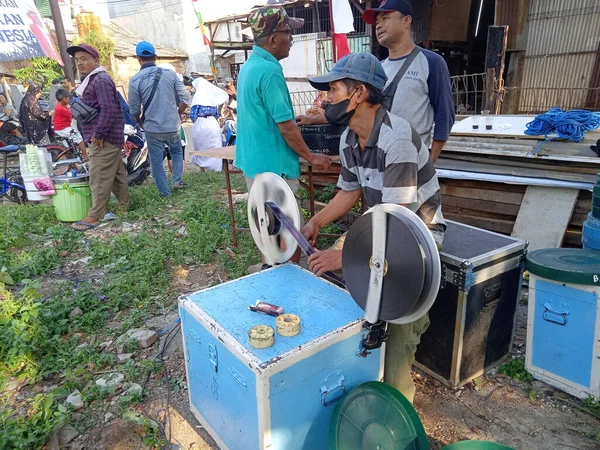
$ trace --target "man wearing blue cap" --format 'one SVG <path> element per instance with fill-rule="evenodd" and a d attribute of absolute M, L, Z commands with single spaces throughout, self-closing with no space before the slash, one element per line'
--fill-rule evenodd
<path fill-rule="evenodd" d="M 129 91 L 129 101 L 130 111 L 137 121 L 145 131 L 147 139 L 153 178 L 160 193 L 166 197 L 170 196 L 171 192 L 163 165 L 164 149 L 167 145 L 171 154 L 173 167 L 173 177 L 172 184 L 175 189 L 186 187 L 182 180 L 183 170 L 183 151 L 181 143 L 180 132 L 181 123 L 180 116 L 191 102 L 189 92 L 173 70 L 164 69 L 156 66 L 156 54 L 154 46 L 150 42 L 142 41 L 136 46 L 136 54 L 141 66 L 140 71 L 130 80 Z"/>
<path fill-rule="evenodd" d="M 349 54 L 338 61 L 329 74 L 309 78 L 312 86 L 321 91 L 329 91 L 324 106 L 326 119 L 333 125 L 348 127 L 342 135 L 340 141 L 340 156 L 342 167 L 338 183 L 340 190 L 327 206 L 312 218 L 302 230 L 303 235 L 314 245 L 321 228 L 349 212 L 363 194 L 368 208 L 383 203 L 392 203 L 401 205 L 416 213 L 428 227 L 440 247 L 446 227 L 442 214 L 440 188 L 431 157 L 418 132 L 407 121 L 388 112 L 382 105 L 385 98 L 383 91 L 387 78 L 384 69 L 375 56 L 367 53 Z M 385 381 L 398 389 L 412 402 L 415 390 L 410 371 L 417 345 L 429 322 L 426 316 L 409 325 L 389 325 L 390 336 L 386 352 Z M 330 250 L 318 251 L 308 258 L 309 268 L 318 276 L 327 271 L 336 271 L 342 268 L 343 235 Z"/>
<path fill-rule="evenodd" d="M 455 119 L 455 113 L 451 82 L 447 65 L 443 57 L 432 51 L 416 47 L 412 39 L 412 22 L 414 15 L 410 0 L 383 0 L 378 8 L 366 9 L 363 13 L 363 20 L 368 24 L 375 26 L 378 43 L 389 50 L 389 57 L 381 63 L 388 78 L 384 91 L 386 98 L 383 105 L 393 114 L 406 120 L 417 130 L 426 146 L 431 149 L 432 160 L 436 161 L 449 135 Z M 298 118 L 300 124 L 308 125 L 325 122 L 323 115 L 309 118 L 302 116 Z"/>

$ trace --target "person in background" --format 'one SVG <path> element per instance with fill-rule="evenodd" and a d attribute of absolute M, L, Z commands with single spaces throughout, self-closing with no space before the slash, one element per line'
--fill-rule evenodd
<path fill-rule="evenodd" d="M 219 117 L 219 106 L 226 104 L 229 98 L 229 94 L 224 90 L 209 82 L 202 78 L 198 78 L 192 82 L 195 92 L 192 101 L 190 116 L 193 123 L 192 130 L 192 134 L 193 146 L 195 151 L 210 149 L 219 148 L 223 147 L 222 134 L 218 121 Z M 200 167 L 202 172 L 208 171 L 221 171 L 223 166 L 223 159 L 196 155 L 192 157 L 192 164 Z"/>
<path fill-rule="evenodd" d="M 85 143 L 89 144 L 87 151 L 89 159 L 90 187 L 92 194 L 92 205 L 86 217 L 72 226 L 76 231 L 85 231 L 97 227 L 106 214 L 111 192 L 116 196 L 119 211 L 126 211 L 129 203 L 129 194 L 126 170 L 121 157 L 121 153 L 124 143 L 124 113 L 119 101 L 114 81 L 100 63 L 98 51 L 89 44 L 84 43 L 67 48 L 67 52 L 74 58 L 77 68 L 83 79 L 76 91 L 79 100 L 89 107 L 98 111 L 97 116 L 79 126 Z"/>
<path fill-rule="evenodd" d="M 14 106 L 8 103 L 8 99 L 4 93 L 0 93 L 0 120 L 3 121 L 10 121 L 10 120 L 18 122 L 18 116 L 16 110 Z"/>
<path fill-rule="evenodd" d="M 223 124 L 228 120 L 236 120 L 237 108 L 237 92 L 235 86 L 232 81 L 228 81 L 223 88 L 228 95 L 228 101 L 222 106 L 220 114 L 220 123 Z"/>
<path fill-rule="evenodd" d="M 30 143 L 38 145 L 50 145 L 50 138 L 48 132 L 51 122 L 49 114 L 43 111 L 38 101 L 42 96 L 42 90 L 34 84 L 30 84 L 25 95 L 22 100 L 19 111 L 19 115 L 25 134 L 26 139 Z"/>
<path fill-rule="evenodd" d="M 389 80 L 383 94 L 390 94 L 389 89 L 396 87 L 395 94 L 390 99 L 392 105 L 386 104 L 387 109 L 395 115 L 408 121 L 419 133 L 426 146 L 430 148 L 433 162 L 437 160 L 449 135 L 455 119 L 455 112 L 451 81 L 447 65 L 442 56 L 430 50 L 416 48 L 412 38 L 412 20 L 414 16 L 411 3 L 407 0 L 388 0 L 376 9 L 366 9 L 363 14 L 363 19 L 367 24 L 375 25 L 378 43 L 389 50 L 389 57 L 381 63 Z M 315 117 L 298 116 L 299 124 L 304 125 L 327 123 L 323 114 Z M 413 51 L 418 52 L 407 68 L 402 66 L 410 58 Z M 405 71 L 400 80 L 394 84 L 394 79 L 401 70 Z"/>
<path fill-rule="evenodd" d="M 75 85 L 72 79 L 68 77 L 64 77 L 63 80 L 63 87 L 73 96 L 75 92 Z"/>
<path fill-rule="evenodd" d="M 172 185 L 175 190 L 187 187 L 182 178 L 183 172 L 183 153 L 180 136 L 181 116 L 187 108 L 190 102 L 189 92 L 174 71 L 157 67 L 156 62 L 156 52 L 154 47 L 150 42 L 142 41 L 136 46 L 136 54 L 141 67 L 139 72 L 130 79 L 129 90 L 129 102 L 130 110 L 138 122 L 145 129 L 153 176 L 157 187 L 162 196 L 167 197 L 172 194 L 163 165 L 165 145 L 169 147 L 172 159 L 173 169 Z"/>
<path fill-rule="evenodd" d="M 53 124 L 56 135 L 73 141 L 79 148 L 84 162 L 88 161 L 88 157 L 85 145 L 82 137 L 80 133 L 71 127 L 73 118 L 70 108 L 71 95 L 66 89 L 62 88 L 56 92 L 55 96 L 57 101 L 53 118 Z"/>
<path fill-rule="evenodd" d="M 23 137 L 19 130 L 20 123 L 19 121 L 15 106 L 8 103 L 8 100 L 5 94 L 0 93 L 0 135 L 3 143 L 9 145 L 15 141 L 15 137 L 20 140 Z M 21 143 L 18 139 L 16 142 Z"/>

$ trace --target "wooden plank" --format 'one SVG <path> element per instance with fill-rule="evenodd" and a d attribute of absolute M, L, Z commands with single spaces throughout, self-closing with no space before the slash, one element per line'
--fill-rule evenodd
<path fill-rule="evenodd" d="M 490 190 L 504 192 L 517 192 L 523 195 L 526 189 L 526 185 L 519 185 L 507 184 L 499 182 L 495 182 L 474 180 L 446 179 L 440 180 L 440 184 L 451 185 L 449 186 Z"/>
<path fill-rule="evenodd" d="M 578 189 L 540 187 L 536 186 L 529 186 L 526 192 L 511 235 L 529 241 L 529 251 L 546 248 L 561 248 L 565 232 L 569 224 L 579 193 Z"/>
<path fill-rule="evenodd" d="M 477 200 L 482 200 L 493 201 L 499 203 L 504 203 L 516 205 L 521 205 L 524 194 L 512 192 L 506 192 L 469 188 L 454 186 L 445 184 L 441 186 L 441 191 L 442 195 L 447 195 L 457 197 L 467 198 Z"/>
<path fill-rule="evenodd" d="M 582 214 L 574 212 L 572 216 L 571 220 L 569 223 L 569 227 L 575 226 L 582 227 L 584 222 L 587 220 L 587 214 Z"/>
<path fill-rule="evenodd" d="M 474 210 L 489 213 L 493 213 L 499 215 L 517 217 L 520 207 L 520 205 L 495 202 L 486 200 L 475 199 L 446 195 L 442 195 L 442 207 L 443 213 L 449 207 L 454 207 Z"/>
<path fill-rule="evenodd" d="M 566 231 L 564 239 L 563 246 L 576 247 L 580 248 L 582 245 L 581 238 L 582 240 L 582 233 L 581 229 L 578 230 L 574 229 L 570 229 Z"/>
<path fill-rule="evenodd" d="M 505 221 L 514 223 L 516 218 L 515 216 L 503 215 L 492 212 L 480 211 L 467 208 L 461 208 L 453 206 L 447 205 L 443 205 L 443 214 L 449 213 L 448 214 L 465 216 L 474 217 L 481 219 L 487 219 Z"/>

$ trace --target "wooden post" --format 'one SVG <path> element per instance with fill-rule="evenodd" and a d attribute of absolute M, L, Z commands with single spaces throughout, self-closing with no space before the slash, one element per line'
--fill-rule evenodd
<path fill-rule="evenodd" d="M 494 69 L 495 76 L 492 85 L 494 92 L 493 96 L 488 98 L 487 109 L 493 114 L 499 114 L 501 107 L 504 88 L 503 74 L 504 72 L 508 33 L 508 25 L 490 26 L 488 30 L 488 39 L 486 53 L 486 62 L 485 66 L 486 72 L 489 76 L 490 69 Z M 487 93 L 491 86 L 486 86 Z"/>
<path fill-rule="evenodd" d="M 492 112 L 492 110 L 496 111 L 494 106 L 495 100 L 495 68 L 489 68 L 486 73 L 486 90 L 485 105 L 483 109 Z"/>

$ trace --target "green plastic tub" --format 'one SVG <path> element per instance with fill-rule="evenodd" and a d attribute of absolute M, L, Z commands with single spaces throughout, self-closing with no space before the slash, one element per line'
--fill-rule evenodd
<path fill-rule="evenodd" d="M 92 203 L 91 191 L 89 185 L 89 177 L 84 177 L 65 179 L 55 179 L 55 187 L 56 193 L 52 198 L 55 214 L 58 220 L 64 222 L 76 222 L 85 218 Z"/>
<path fill-rule="evenodd" d="M 340 399 L 333 413 L 330 425 L 329 446 L 330 450 L 430 450 L 429 442 L 424 428 L 416 411 L 409 401 L 397 390 L 388 384 L 377 382 L 367 382 L 357 387 Z M 483 441 L 462 441 L 446 446 L 442 450 L 515 450 L 500 444 Z"/>

